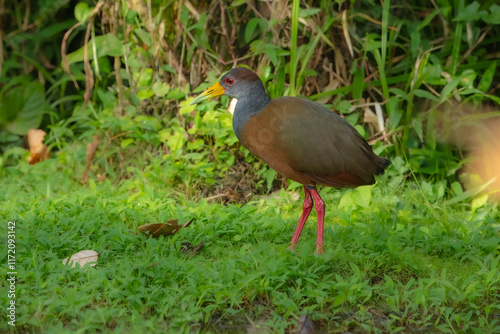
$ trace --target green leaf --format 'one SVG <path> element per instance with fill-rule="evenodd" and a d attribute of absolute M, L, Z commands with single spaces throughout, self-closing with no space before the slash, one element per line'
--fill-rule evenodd
<path fill-rule="evenodd" d="M 419 138 L 422 143 L 423 141 L 423 132 L 422 119 L 420 118 L 414 118 L 412 121 L 413 127 Z"/>
<path fill-rule="evenodd" d="M 121 141 L 121 147 L 124 148 L 125 148 L 134 142 L 134 139 L 128 138 L 129 139 L 125 139 Z"/>
<path fill-rule="evenodd" d="M 389 124 L 391 129 L 396 129 L 399 124 L 403 114 L 403 110 L 399 109 L 396 108 L 399 101 L 399 98 L 394 96 L 389 99 L 389 104 L 391 105 L 389 117 Z"/>
<path fill-rule="evenodd" d="M 352 191 L 348 191 L 344 193 L 341 199 L 338 207 L 341 209 L 344 208 L 350 208 L 355 206 L 355 204 L 352 198 Z"/>
<path fill-rule="evenodd" d="M 363 93 L 363 83 L 365 76 L 365 72 L 364 63 L 361 63 L 361 64 L 359 68 L 355 70 L 353 81 L 352 88 L 353 99 L 359 99 L 362 97 Z"/>
<path fill-rule="evenodd" d="M 413 94 L 418 97 L 422 98 L 426 98 L 435 101 L 439 101 L 439 99 L 434 95 L 427 91 L 419 89 L 418 89 L 414 91 L 413 90 Z"/>
<path fill-rule="evenodd" d="M 394 88 L 394 87 L 389 89 L 389 92 L 393 93 L 395 95 L 399 96 L 404 99 L 407 100 L 408 100 L 408 94 L 402 90 L 398 88 Z M 391 109 L 392 111 L 392 108 Z"/>
<path fill-rule="evenodd" d="M 261 26 L 263 25 L 261 24 L 266 22 L 260 22 L 264 20 L 257 18 L 252 18 L 247 24 L 245 28 L 245 39 L 246 43 L 249 43 L 252 39 L 254 35 L 255 30 L 258 25 Z"/>
<path fill-rule="evenodd" d="M 475 71 L 471 69 L 467 69 L 462 72 L 460 76 L 461 77 L 460 84 L 462 86 L 470 89 L 474 89 L 473 84 L 477 76 L 477 74 Z"/>
<path fill-rule="evenodd" d="M 459 195 L 463 193 L 464 192 L 462 186 L 459 182 L 455 181 L 451 184 L 451 187 L 452 191 L 455 195 Z"/>
<path fill-rule="evenodd" d="M 153 85 L 153 91 L 155 96 L 160 97 L 164 97 L 169 91 L 170 90 L 170 86 L 169 85 L 165 83 L 160 81 L 156 81 Z"/>
<path fill-rule="evenodd" d="M 396 313 L 399 313 L 399 309 L 396 306 L 396 305 L 395 301 L 393 297 L 388 297 L 387 299 L 387 303 L 391 310 Z"/>
<path fill-rule="evenodd" d="M 364 127 L 358 124 L 355 124 L 354 126 L 355 128 L 359 133 L 362 137 L 366 138 L 366 131 Z"/>
<path fill-rule="evenodd" d="M 471 203 L 471 207 L 472 211 L 476 211 L 479 208 L 485 205 L 488 201 L 488 194 L 482 194 L 484 195 L 480 195 L 474 198 Z"/>
<path fill-rule="evenodd" d="M 94 9 L 94 7 L 89 7 L 89 5 L 88 4 L 84 2 L 80 2 L 75 6 L 74 13 L 76 19 L 83 25 L 91 14 Z"/>
<path fill-rule="evenodd" d="M 134 34 L 138 36 L 143 43 L 149 47 L 149 48 L 152 47 L 152 42 L 150 33 L 142 29 L 138 28 L 136 29 L 134 29 Z"/>
<path fill-rule="evenodd" d="M 500 24 L 500 6 L 498 5 L 492 5 L 490 8 L 490 13 L 487 15 L 482 16 L 481 19 L 485 22 L 489 24 L 496 25 Z"/>
<path fill-rule="evenodd" d="M 372 187 L 373 186 L 361 186 L 356 189 L 356 191 L 354 191 L 352 196 L 355 203 L 360 206 L 364 208 L 368 208 L 370 204 L 372 195 L 371 191 Z"/>
<path fill-rule="evenodd" d="M 246 3 L 246 0 L 236 0 L 232 2 L 231 5 L 232 7 L 236 7 L 242 5 Z"/>
<path fill-rule="evenodd" d="M 43 115 L 49 108 L 45 96 L 43 85 L 36 81 L 20 86 L 15 86 L 5 93 L 0 100 L 0 114 L 5 116 L 0 120 L 7 131 L 19 135 L 26 135 L 30 129 L 37 129 L 41 122 Z"/>
<path fill-rule="evenodd" d="M 265 177 L 267 186 L 267 190 L 270 191 L 272 186 L 272 184 L 277 173 L 277 172 L 270 168 L 264 172 L 263 176 Z"/>
<path fill-rule="evenodd" d="M 474 2 L 470 4 L 462 10 L 459 11 L 459 13 L 456 18 L 452 20 L 456 22 L 463 21 L 469 22 L 473 21 L 478 20 L 487 15 L 487 11 L 479 10 L 480 6 L 480 4 L 476 1 L 474 1 Z"/>
<path fill-rule="evenodd" d="M 162 128 L 162 124 L 160 122 L 158 118 L 153 117 L 144 115 L 141 115 L 134 118 L 134 122 L 141 124 L 142 128 L 144 129 L 158 131 Z"/>
<path fill-rule="evenodd" d="M 391 129 L 393 130 L 397 128 L 399 124 L 401 119 L 404 112 L 402 109 L 395 109 L 397 110 L 392 110 L 392 111 L 389 117 L 389 124 Z"/>
<path fill-rule="evenodd" d="M 90 40 L 87 46 L 88 56 L 89 60 L 91 60 L 95 57 L 92 50 L 94 44 L 97 51 L 97 57 L 109 56 L 114 57 L 119 57 L 123 55 L 123 45 L 121 41 L 115 36 L 111 34 L 104 35 L 98 36 Z M 69 64 L 80 62 L 84 61 L 84 47 L 83 47 L 67 55 L 67 60 Z"/>
<path fill-rule="evenodd" d="M 170 148 L 171 152 L 175 154 L 177 151 L 181 150 L 183 146 L 186 142 L 187 141 L 183 133 L 179 132 L 175 132 L 168 138 L 167 143 L 168 147 Z"/>
<path fill-rule="evenodd" d="M 133 77 L 136 82 L 138 87 L 144 87 L 150 89 L 150 86 L 153 80 L 153 71 L 151 68 L 147 68 L 139 72 L 134 73 Z"/>
<path fill-rule="evenodd" d="M 419 51 L 419 50 L 421 47 L 421 36 L 420 31 L 416 30 L 414 30 L 410 32 L 411 44 L 411 54 L 413 59 L 416 59 L 418 55 Z"/>
<path fill-rule="evenodd" d="M 333 307 L 336 307 L 342 304 L 347 299 L 347 295 L 345 294 L 340 294 L 336 296 L 335 296 L 334 300 Z"/>
<path fill-rule="evenodd" d="M 337 110 L 342 114 L 348 114 L 352 112 L 354 110 L 351 110 L 352 104 L 347 100 L 342 99 L 339 103 L 335 105 L 336 110 Z"/>
<path fill-rule="evenodd" d="M 180 106 L 179 113 L 181 115 L 191 114 L 190 113 L 195 110 L 196 106 L 194 105 L 190 105 L 189 101 L 188 100 L 184 100 L 180 102 Z"/>
<path fill-rule="evenodd" d="M 497 63 L 496 62 L 492 62 L 488 68 L 487 68 L 482 77 L 477 87 L 478 89 L 479 90 L 483 92 L 487 92 L 489 89 L 492 83 L 494 76 L 496 72 Z"/>
<path fill-rule="evenodd" d="M 153 90 L 149 89 L 143 89 L 137 93 L 137 97 L 142 100 L 147 99 L 148 99 L 154 95 L 154 94 Z"/>
<path fill-rule="evenodd" d="M 451 81 L 446 84 L 441 92 L 441 96 L 440 100 L 443 101 L 447 99 L 452 92 L 452 90 L 456 88 L 462 79 L 461 77 L 458 77 L 451 80 Z"/>
<path fill-rule="evenodd" d="M 303 18 L 307 18 L 308 17 L 316 14 L 322 11 L 320 8 L 309 8 L 305 9 L 300 9 L 299 13 L 299 17 Z"/>

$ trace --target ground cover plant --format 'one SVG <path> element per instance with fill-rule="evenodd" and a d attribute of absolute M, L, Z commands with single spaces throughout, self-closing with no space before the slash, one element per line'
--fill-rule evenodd
<path fill-rule="evenodd" d="M 354 191 L 323 190 L 329 207 L 324 256 L 315 255 L 315 228 L 310 222 L 295 254 L 287 250 L 289 236 L 296 223 L 295 212 L 301 205 L 290 192 L 282 190 L 279 197 L 257 199 L 244 205 L 222 205 L 202 200 L 194 201 L 166 187 L 154 173 L 138 173 L 135 177 L 115 185 L 108 181 L 84 187 L 74 180 L 72 171 L 52 159 L 32 167 L 26 166 L 8 172 L 16 173 L 3 183 L 0 212 L 3 220 L 16 220 L 17 261 L 16 266 L 20 278 L 16 288 L 18 308 L 17 331 L 22 332 L 126 332 L 199 331 L 206 332 L 245 331 L 253 326 L 269 331 L 281 332 L 296 327 L 300 316 L 308 316 L 318 329 L 327 332 L 375 332 L 426 331 L 495 333 L 498 329 L 500 272 L 498 250 L 500 225 L 498 207 L 485 204 L 472 209 L 470 204 L 447 205 L 437 185 L 430 186 L 436 200 L 429 204 L 417 185 L 398 176 L 404 163 L 395 161 L 396 166 L 380 179 L 378 185 L 365 191 L 372 195 L 368 202 Z M 132 233 L 143 223 L 164 222 L 174 217 L 184 221 L 194 219 L 193 224 L 170 237 L 150 238 Z M 83 249 L 91 249 L 100 253 L 97 266 L 84 271 L 61 264 L 63 259 Z M 204 247 L 193 253 L 182 252 L 182 244 L 198 245 L 201 241 Z M 342 206 L 342 200 L 348 192 L 355 201 Z M 45 172 L 57 168 L 57 174 Z M 4 321 L 1 330 L 9 330 Z"/>
<path fill-rule="evenodd" d="M 307 331 L 342 333 L 403 332 L 500 333 L 500 217 L 497 201 L 500 182 L 498 128 L 500 79 L 497 64 L 500 35 L 500 7 L 492 1 L 476 2 L 437 0 L 406 3 L 363 1 L 180 1 L 78 2 L 40 0 L 0 3 L 0 195 L 2 292 L 10 290 L 8 248 L 15 244 L 15 298 L 0 294 L 2 309 L 16 300 L 16 327 L 9 325 L 2 312 L 1 331 L 29 333 L 96 332 L 292 332 Z M 321 189 L 327 208 L 324 255 L 315 255 L 315 210 L 294 253 L 287 249 L 303 196 L 300 184 L 283 179 L 240 145 L 232 130 L 227 98 L 189 107 L 191 99 L 234 65 L 247 65 L 260 74 L 271 97 L 296 94 L 320 102 L 345 117 L 373 146 L 376 153 L 391 159 L 392 165 L 374 186 L 349 190 Z M 150 238 L 140 232 L 140 226 L 172 220 L 193 223 L 171 235 Z M 81 268 L 63 264 L 63 260 L 84 249 L 97 251 L 95 266 Z M 33 129 L 42 129 L 48 134 L 32 148 Z"/>

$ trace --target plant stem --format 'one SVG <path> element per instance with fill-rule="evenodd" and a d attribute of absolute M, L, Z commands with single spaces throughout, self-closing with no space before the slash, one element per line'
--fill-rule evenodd
<path fill-rule="evenodd" d="M 291 50 L 290 73 L 290 95 L 295 97 L 296 93 L 296 84 L 297 62 L 297 50 L 298 28 L 298 19 L 300 7 L 300 0 L 293 0 L 292 15 L 292 19 L 291 42 Z"/>

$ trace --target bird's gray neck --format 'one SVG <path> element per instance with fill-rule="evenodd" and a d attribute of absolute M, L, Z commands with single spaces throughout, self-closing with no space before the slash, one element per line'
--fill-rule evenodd
<path fill-rule="evenodd" d="M 267 106 L 271 100 L 267 94 L 260 94 L 257 96 L 247 96 L 238 100 L 234 110 L 233 119 L 233 129 L 238 139 L 241 141 L 241 136 L 243 128 L 247 121 L 253 116 L 257 114 L 263 110 Z"/>

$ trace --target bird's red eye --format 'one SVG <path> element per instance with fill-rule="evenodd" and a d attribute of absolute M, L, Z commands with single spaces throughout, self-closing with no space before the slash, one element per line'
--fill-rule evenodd
<path fill-rule="evenodd" d="M 231 85 L 233 84 L 234 80 L 231 78 L 226 78 L 225 81 L 226 84 Z"/>

